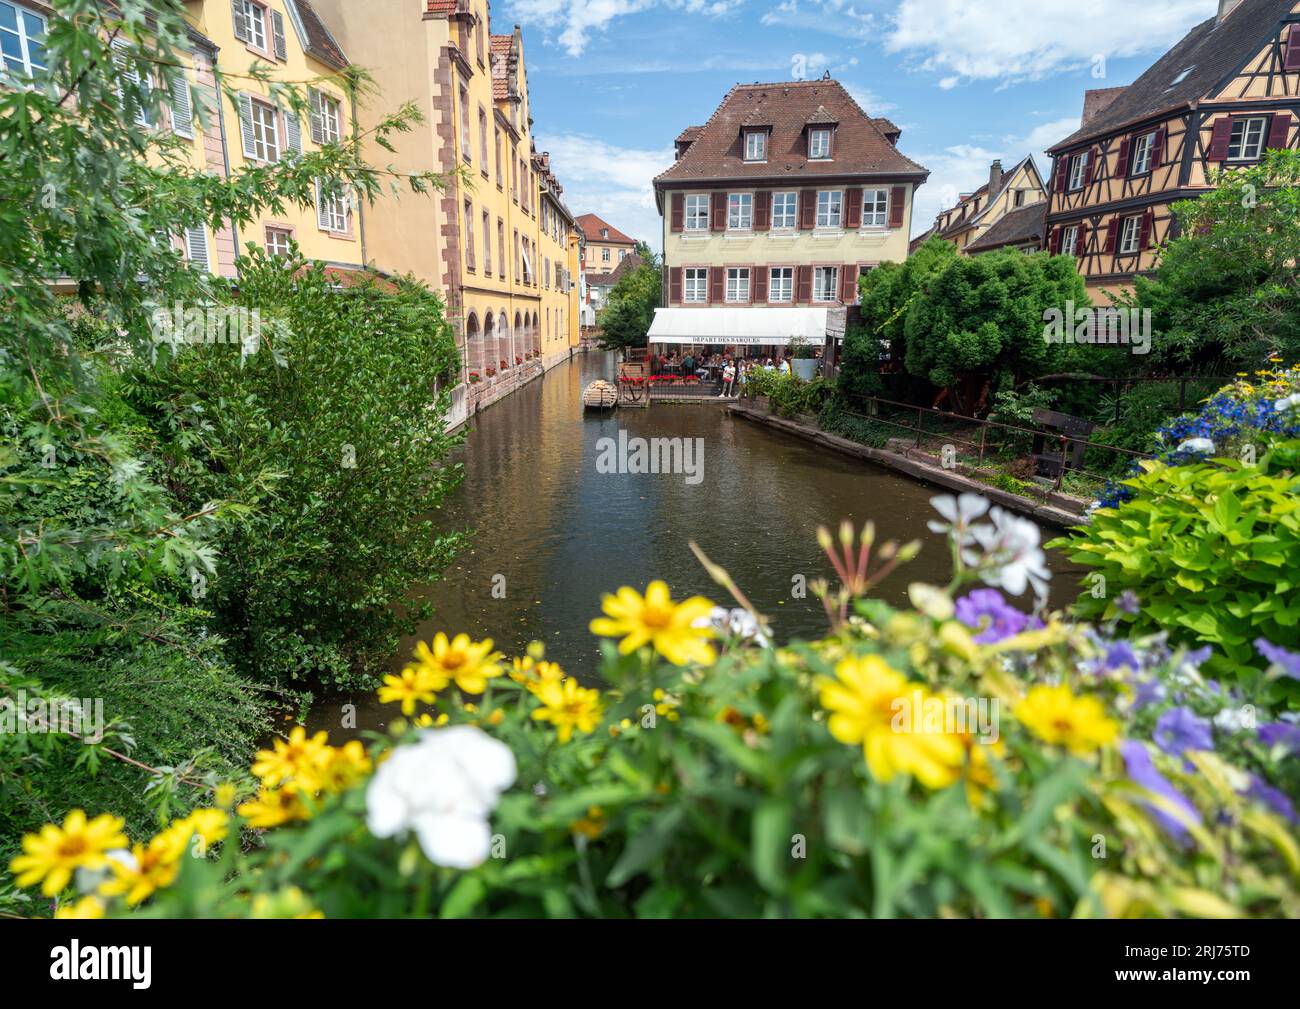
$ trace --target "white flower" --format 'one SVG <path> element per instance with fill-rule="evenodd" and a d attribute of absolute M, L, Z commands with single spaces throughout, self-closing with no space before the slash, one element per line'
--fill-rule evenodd
<path fill-rule="evenodd" d="M 425 731 L 417 744 L 400 747 L 377 770 L 367 790 L 367 825 L 375 837 L 390 837 L 408 830 L 414 831 L 426 856 L 435 864 L 466 870 L 482 863 L 490 853 L 491 834 L 487 818 L 497 803 L 500 794 L 516 781 L 516 761 L 509 748 L 471 725 Z"/>
<path fill-rule="evenodd" d="M 1289 396 L 1277 400 L 1274 404 L 1274 409 L 1279 413 L 1300 405 L 1300 393 L 1294 393 Z"/>
<path fill-rule="evenodd" d="M 947 522 L 943 523 L 931 520 L 927 524 L 931 531 L 940 534 L 956 533 L 961 546 L 969 546 L 973 541 L 968 530 L 971 523 L 989 510 L 989 500 L 973 493 L 963 493 L 959 496 L 941 495 L 931 498 L 930 503 Z"/>
<path fill-rule="evenodd" d="M 91 894 L 96 892 L 100 884 L 110 877 L 111 865 L 106 865 L 98 869 L 77 868 L 74 879 L 77 890 L 84 894 Z M 109 863 L 118 863 L 131 872 L 138 871 L 139 865 L 133 853 L 129 849 L 119 848 L 104 852 Z"/>
<path fill-rule="evenodd" d="M 978 569 L 982 580 L 988 585 L 1001 588 L 1013 595 L 1021 595 L 1029 585 L 1040 602 L 1047 597 L 1047 583 L 1051 577 L 1044 554 L 1039 545 L 1041 535 L 1038 525 L 994 506 L 989 513 L 993 525 L 982 524 L 972 528 L 971 535 L 983 550 L 983 557 L 970 550 L 964 553 L 964 561 Z"/>
<path fill-rule="evenodd" d="M 1248 705 L 1238 708 L 1224 708 L 1214 718 L 1214 725 L 1226 731 L 1233 732 L 1255 728 L 1255 711 L 1252 706 Z"/>
<path fill-rule="evenodd" d="M 695 626 L 710 627 L 722 635 L 752 641 L 760 647 L 768 647 L 771 641 L 763 632 L 757 620 L 752 613 L 743 608 L 728 609 L 715 606 L 707 617 L 695 620 Z"/>
<path fill-rule="evenodd" d="M 1216 449 L 1214 442 L 1210 439 L 1201 437 L 1185 440 L 1176 448 L 1175 452 L 1186 452 L 1200 454 L 1206 454 L 1213 453 Z"/>

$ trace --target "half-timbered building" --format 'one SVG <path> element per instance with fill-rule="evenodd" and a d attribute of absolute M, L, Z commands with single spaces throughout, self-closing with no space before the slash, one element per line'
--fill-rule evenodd
<path fill-rule="evenodd" d="M 1300 130 L 1300 0 L 1221 0 L 1217 14 L 1198 26 L 1128 88 L 1088 92 L 1082 128 L 1047 152 L 1054 158 L 1045 242 L 1052 253 L 1075 255 L 1095 302 L 1106 303 L 1106 294 L 1129 287 L 1135 275 L 1156 269 L 1160 245 L 1178 235 L 1178 225 L 1170 208 L 1175 201 L 1199 196 L 1214 187 L 1219 172 L 1256 163 L 1268 148 L 1296 147 Z"/>

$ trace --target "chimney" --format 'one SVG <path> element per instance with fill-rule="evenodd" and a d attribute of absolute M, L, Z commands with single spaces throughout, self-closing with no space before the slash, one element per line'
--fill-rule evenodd
<path fill-rule="evenodd" d="M 1002 168 L 1002 164 L 1000 160 L 995 160 L 990 168 L 989 185 L 989 198 L 991 202 L 994 199 L 1001 188 L 1003 172 Z"/>
<path fill-rule="evenodd" d="M 1223 23 L 1226 18 L 1230 15 L 1239 4 L 1241 0 L 1219 0 L 1219 11 L 1216 20 L 1216 28 Z"/>

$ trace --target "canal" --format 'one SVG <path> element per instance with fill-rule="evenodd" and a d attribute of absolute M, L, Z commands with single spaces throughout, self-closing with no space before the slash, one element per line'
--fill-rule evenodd
<path fill-rule="evenodd" d="M 546 642 L 547 656 L 587 683 L 596 681 L 599 648 L 586 626 L 599 612 L 601 594 L 629 584 L 641 591 L 652 578 L 665 579 L 676 598 L 698 593 L 730 606 L 687 546 L 692 539 L 729 572 L 761 612 L 770 615 L 778 643 L 826 631 L 825 613 L 810 590 L 801 597 L 796 587 L 832 573 L 814 538 L 817 526 L 875 520 L 878 541 L 922 539 L 921 555 L 882 585 L 881 596 L 902 605 L 910 581 L 946 582 L 950 571 L 946 541 L 926 529 L 934 488 L 744 420 L 734 419 L 717 404 L 666 406 L 584 415 L 579 394 L 591 380 L 617 374 L 614 354 L 594 353 L 574 358 L 472 418 L 468 438 L 455 457 L 466 466 L 464 483 L 444 508 L 446 527 L 474 529 L 472 544 L 441 579 L 416 594 L 435 604 L 435 618 L 418 635 L 429 639 L 437 630 L 492 638 L 507 656 L 519 655 L 532 639 Z M 610 473 L 598 471 L 599 440 L 618 437 L 622 429 L 628 437 L 701 439 L 703 454 L 698 480 L 679 474 Z M 394 711 L 357 697 L 361 729 L 382 721 Z M 1073 577 L 1056 585 L 1052 602 L 1061 606 L 1070 599 Z M 397 670 L 409 656 L 413 638 L 393 660 Z M 1068 561 L 1049 555 L 1049 564 L 1064 571 Z M 328 728 L 323 710 L 313 720 Z"/>

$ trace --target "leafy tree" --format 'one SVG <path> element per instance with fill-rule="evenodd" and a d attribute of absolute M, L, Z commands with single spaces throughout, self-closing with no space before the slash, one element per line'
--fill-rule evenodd
<path fill-rule="evenodd" d="M 1151 310 L 1156 331 L 1151 365 L 1186 372 L 1220 375 L 1263 367 L 1272 355 L 1281 355 L 1288 364 L 1300 355 L 1300 156 L 1296 150 L 1268 151 L 1259 164 L 1218 174 L 1216 190 L 1172 205 L 1182 234 L 1166 246 L 1155 277 L 1135 279 L 1137 305 Z"/>
<path fill-rule="evenodd" d="M 603 349 L 620 350 L 627 347 L 644 346 L 649 329 L 653 321 L 655 308 L 661 306 L 662 272 L 657 266 L 642 265 L 622 278 L 612 289 L 606 306 L 599 316 L 600 344 Z"/>

